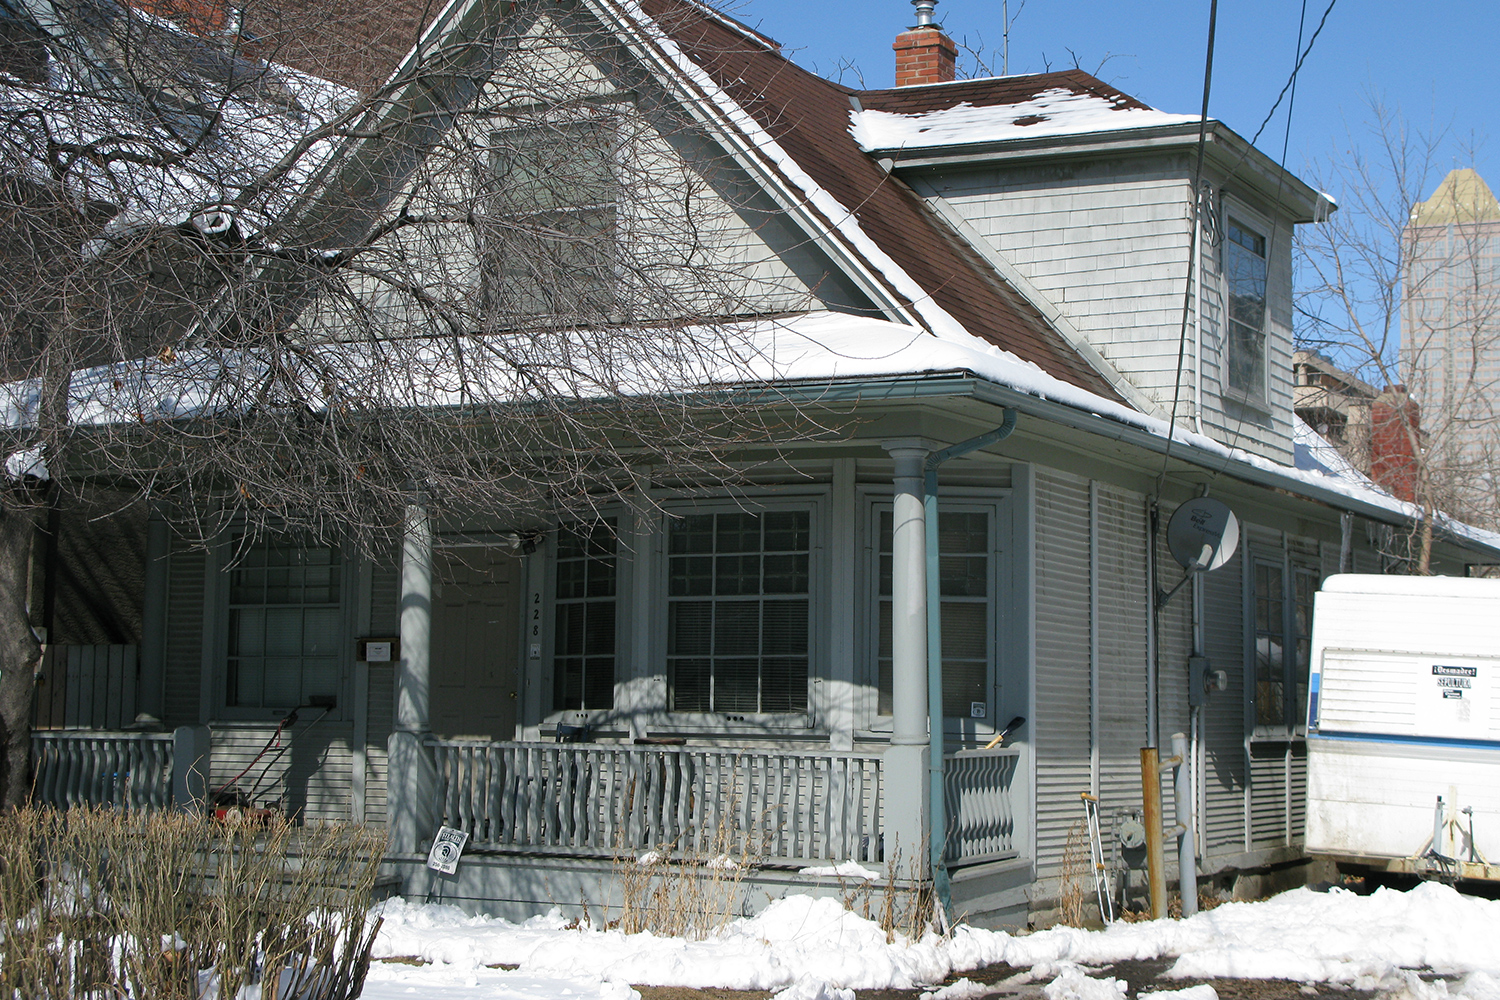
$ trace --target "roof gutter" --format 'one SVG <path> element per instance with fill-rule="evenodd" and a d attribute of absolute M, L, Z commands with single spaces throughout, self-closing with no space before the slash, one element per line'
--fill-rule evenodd
<path fill-rule="evenodd" d="M 775 393 L 791 401 L 828 403 L 926 398 L 969 398 L 1078 431 L 1171 458 L 1252 485 L 1278 490 L 1343 511 L 1348 511 L 1369 520 L 1398 527 L 1408 524 L 1411 518 L 1384 506 L 1209 450 L 1175 437 L 1168 453 L 1167 439 L 1114 419 L 1026 393 L 967 373 L 957 371 L 845 382 L 778 386 Z M 1437 533 L 1452 544 L 1500 559 L 1500 546 L 1456 535 L 1437 526 Z"/>

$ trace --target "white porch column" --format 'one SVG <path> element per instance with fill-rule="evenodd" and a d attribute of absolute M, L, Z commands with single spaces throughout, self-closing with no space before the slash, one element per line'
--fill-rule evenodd
<path fill-rule="evenodd" d="M 429 700 L 433 543 L 431 523 L 425 506 L 415 503 L 407 507 L 402 549 L 400 611 L 400 662 L 398 667 L 394 728 L 388 740 L 388 773 L 387 826 L 390 851 L 397 853 L 419 853 L 435 833 L 437 822 L 437 775 L 432 753 L 424 741 L 430 733 Z"/>
<path fill-rule="evenodd" d="M 924 463 L 932 448 L 920 439 L 901 439 L 882 443 L 894 460 L 892 619 L 892 667 L 893 725 L 891 744 L 885 755 L 884 777 L 888 794 L 884 848 L 887 864 L 900 852 L 901 875 L 925 876 L 927 870 L 928 802 L 928 772 L 926 572 L 926 539 L 923 494 Z"/>
<path fill-rule="evenodd" d="M 401 657 L 397 688 L 397 702 L 394 727 L 398 732 L 430 733 L 429 710 L 429 686 L 433 544 L 431 524 L 425 506 L 412 504 L 407 507 L 402 552 L 399 624 Z"/>

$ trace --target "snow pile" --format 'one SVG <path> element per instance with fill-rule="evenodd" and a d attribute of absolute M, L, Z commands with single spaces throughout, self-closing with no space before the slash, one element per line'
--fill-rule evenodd
<path fill-rule="evenodd" d="M 574 927 L 556 911 L 519 923 L 468 915 L 451 906 L 411 904 L 397 898 L 383 905 L 384 925 L 375 946 L 375 957 L 412 957 L 436 963 L 428 966 L 372 964 L 371 984 L 421 984 L 424 995 L 441 996 L 428 988 L 468 988 L 470 997 L 531 997 L 531 984 L 548 979 L 581 996 L 628 1000 L 625 983 L 779 991 L 784 1000 L 848 1000 L 842 991 L 919 986 L 998 962 L 1029 970 L 1030 979 L 1046 984 L 1047 1000 L 1122 1000 L 1123 984 L 1097 970 L 1123 960 L 1177 957 L 1168 974 L 1180 978 L 1278 978 L 1398 992 L 1419 1000 L 1451 995 L 1480 1000 L 1500 1000 L 1500 903 L 1463 896 L 1448 887 L 1429 883 L 1406 893 L 1381 890 L 1365 898 L 1338 889 L 1324 894 L 1300 888 L 1261 903 L 1229 903 L 1186 920 L 1118 924 L 1099 932 L 1057 928 L 1021 936 L 961 926 L 949 937 L 888 938 L 877 925 L 843 909 L 836 900 L 793 896 L 774 902 L 756 917 L 737 920 L 704 941 Z M 984 988 L 963 981 L 930 994 L 931 1000 L 955 1000 L 978 995 Z M 1215 1000 L 1211 986 L 1160 993 L 1175 1000 Z M 1463 979 L 1454 986 L 1424 983 L 1410 973 L 1419 969 Z M 503 963 L 519 967 L 513 973 L 486 968 Z M 400 995 L 369 989 L 367 998 Z"/>
<path fill-rule="evenodd" d="M 850 133 L 864 151 L 985 143 L 1044 136 L 1075 135 L 1198 122 L 1197 116 L 1165 113 L 1154 109 L 1123 106 L 1116 100 L 1092 93 L 1079 93 L 1066 88 L 1051 88 L 1023 102 L 977 107 L 965 101 L 951 108 L 912 114 L 893 113 L 876 110 L 851 111 Z"/>

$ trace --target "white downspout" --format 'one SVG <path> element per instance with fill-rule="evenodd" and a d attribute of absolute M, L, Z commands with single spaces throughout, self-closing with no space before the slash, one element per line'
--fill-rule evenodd
<path fill-rule="evenodd" d="M 1100 740 L 1101 710 L 1099 686 L 1100 682 L 1100 640 L 1099 617 L 1100 593 L 1099 568 L 1099 488 L 1097 479 L 1089 481 L 1089 684 L 1090 714 L 1090 792 L 1097 799 L 1100 795 Z"/>

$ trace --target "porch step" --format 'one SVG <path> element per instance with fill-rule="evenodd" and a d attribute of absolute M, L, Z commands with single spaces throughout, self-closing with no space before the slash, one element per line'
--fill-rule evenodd
<path fill-rule="evenodd" d="M 954 917 L 980 929 L 1013 930 L 1027 927 L 1029 918 L 1030 902 L 1029 890 L 1034 880 L 1034 868 L 1030 859 L 1016 858 L 969 866 L 952 870 L 950 875 L 952 905 Z"/>

